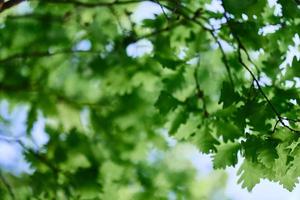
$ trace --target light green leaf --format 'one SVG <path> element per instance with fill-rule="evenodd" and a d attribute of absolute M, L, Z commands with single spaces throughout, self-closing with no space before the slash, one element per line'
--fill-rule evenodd
<path fill-rule="evenodd" d="M 240 145 L 236 143 L 226 143 L 218 146 L 217 147 L 217 151 L 215 155 L 213 157 L 213 165 L 215 169 L 219 169 L 219 168 L 223 169 L 227 167 L 228 166 L 234 166 L 236 165 L 238 160 L 237 155 L 240 148 Z"/>

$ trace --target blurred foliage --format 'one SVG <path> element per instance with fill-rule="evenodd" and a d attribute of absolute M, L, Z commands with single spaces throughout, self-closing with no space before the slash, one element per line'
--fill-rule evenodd
<path fill-rule="evenodd" d="M 4 174 L 0 192 L 4 199 L 16 195 L 15 199 L 223 199 L 224 174 L 217 172 L 205 180 L 198 180 L 196 170 L 188 160 L 181 157 L 180 141 L 196 145 L 200 151 L 211 155 L 216 169 L 236 165 L 240 154 L 244 160 L 239 172 L 241 185 L 250 190 L 263 178 L 278 182 L 291 191 L 300 177 L 298 155 L 300 150 L 299 141 L 299 60 L 293 56 L 299 47 L 299 1 L 279 0 L 276 5 L 271 6 L 265 1 L 220 0 L 219 11 L 212 11 L 207 5 L 212 1 L 202 0 L 151 1 L 162 9 L 162 13 L 139 23 L 133 20 L 133 14 L 140 0 L 58 0 L 28 1 L 19 5 L 20 0 L 10 0 L 5 2 L 1 10 L 0 23 L 0 98 L 9 102 L 10 107 L 22 104 L 28 106 L 26 133 L 30 135 L 40 112 L 45 117 L 50 140 L 42 149 L 35 149 L 17 140 L 33 170 L 33 174 L 24 174 L 19 177 Z M 180 144 L 172 149 L 167 143 L 163 133 L 165 129 Z M 279 27 L 271 33 L 264 32 L 265 28 L 271 25 Z M 149 160 L 149 155 L 154 150 L 159 152 L 154 161 Z M 135 53 L 129 52 L 132 47 Z"/>

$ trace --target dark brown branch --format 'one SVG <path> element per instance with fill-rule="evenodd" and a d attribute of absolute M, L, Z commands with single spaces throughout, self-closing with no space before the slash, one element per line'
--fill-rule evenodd
<path fill-rule="evenodd" d="M 300 131 L 294 129 L 288 125 L 283 121 L 284 119 L 274 106 L 271 101 L 267 96 L 263 90 L 261 85 L 260 85 L 259 81 L 256 77 L 256 76 L 252 71 L 245 63 L 243 60 L 242 56 L 241 51 L 245 52 L 246 55 L 248 60 L 255 66 L 259 73 L 259 71 L 257 67 L 251 59 L 247 50 L 241 41 L 238 35 L 235 34 L 230 24 L 230 20 L 227 15 L 226 12 L 224 5 L 224 1 L 222 0 L 222 5 L 225 11 L 224 16 L 226 18 L 227 24 L 234 38 L 237 42 L 238 46 L 237 52 L 238 56 L 238 60 L 241 65 L 248 71 L 253 79 L 253 80 L 257 86 L 259 91 L 270 107 L 273 112 L 274 112 L 277 118 L 277 121 L 275 125 L 274 130 L 275 131 L 277 124 L 280 122 L 281 125 L 286 128 L 293 132 L 300 133 Z"/>
<path fill-rule="evenodd" d="M 242 49 L 246 55 L 248 61 L 256 68 L 258 74 L 259 76 L 260 71 L 258 67 L 256 65 L 252 60 L 246 48 L 241 41 L 239 36 L 234 32 L 231 24 L 230 19 L 225 11 L 224 14 L 223 15 L 226 20 L 226 23 L 230 30 L 230 31 L 232 34 L 234 38 L 237 42 L 239 47 L 240 47 L 241 51 Z M 225 10 L 225 9 L 224 5 L 223 0 L 222 1 L 222 5 L 224 9 Z"/>
<path fill-rule="evenodd" d="M 243 50 L 246 55 L 247 59 L 255 68 L 258 74 L 259 77 L 260 71 L 259 69 L 254 62 L 252 60 L 247 50 L 243 44 L 238 36 L 236 35 L 235 37 L 238 43 L 238 44 L 242 50 Z"/>
<path fill-rule="evenodd" d="M 282 117 L 282 119 L 296 123 L 299 123 L 300 121 L 300 119 L 293 119 L 285 117 Z"/>
<path fill-rule="evenodd" d="M 275 133 L 277 126 L 278 125 L 280 121 L 277 119 L 273 129 L 272 133 Z"/>
<path fill-rule="evenodd" d="M 5 2 L 0 10 L 0 13 L 6 10 L 19 4 L 22 2 L 26 1 L 24 0 L 10 0 Z"/>
<path fill-rule="evenodd" d="M 242 58 L 241 52 L 242 48 L 239 44 L 237 52 L 238 54 L 238 60 L 239 62 L 250 74 L 257 86 L 259 91 L 264 98 L 267 102 L 270 107 L 275 114 L 277 118 L 281 125 L 285 127 L 291 131 L 295 132 L 300 133 L 300 131 L 294 129 L 284 123 L 283 119 L 280 114 L 272 103 L 270 99 L 267 96 L 263 90 L 261 85 L 260 85 L 259 81 L 256 77 L 254 73 L 252 71 L 245 63 Z M 244 52 L 247 49 L 243 49 Z"/>
<path fill-rule="evenodd" d="M 281 125 L 285 127 L 291 131 L 294 132 L 300 133 L 300 131 L 294 129 L 284 123 L 283 119 L 280 114 L 264 92 L 258 80 L 252 71 L 248 67 L 244 62 L 241 55 L 241 50 L 245 51 L 246 55 L 250 62 L 252 62 L 252 61 L 246 49 L 238 38 L 236 38 L 238 43 L 238 58 L 240 63 L 250 74 L 257 86 L 260 92 L 269 105 L 276 116 Z M 229 78 L 232 80 L 230 70 L 227 59 L 225 61 L 226 56 L 225 52 L 220 43 L 220 42 L 213 32 L 215 31 L 206 27 L 199 21 L 195 18 L 192 18 L 188 16 L 188 15 L 181 11 L 178 11 L 179 14 L 186 19 L 193 22 L 198 25 L 204 30 L 209 32 L 210 34 L 214 39 L 218 45 L 220 49 L 222 54 L 225 57 L 223 57 L 228 74 L 230 74 Z M 236 37 L 235 34 L 234 37 Z"/>

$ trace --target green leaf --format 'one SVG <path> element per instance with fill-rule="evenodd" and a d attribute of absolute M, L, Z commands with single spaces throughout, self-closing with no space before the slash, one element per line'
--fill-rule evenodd
<path fill-rule="evenodd" d="M 259 183 L 264 174 L 264 169 L 260 165 L 253 162 L 249 161 L 246 159 L 241 166 L 238 171 L 239 178 L 238 183 L 241 183 L 243 188 L 247 188 L 248 191 L 251 191 L 254 187 L 255 185 Z"/>
<path fill-rule="evenodd" d="M 174 135 L 177 131 L 180 126 L 185 123 L 186 123 L 187 120 L 189 116 L 187 111 L 184 109 L 179 109 L 175 114 L 175 118 L 173 120 L 169 129 L 169 131 L 170 135 Z"/>
<path fill-rule="evenodd" d="M 283 187 L 290 191 L 291 192 L 295 188 L 297 183 L 299 183 L 299 182 L 298 178 L 299 174 L 296 174 L 293 170 L 289 170 L 284 176 L 280 177 L 279 182 L 279 183 L 283 185 Z"/>
<path fill-rule="evenodd" d="M 279 145 L 276 148 L 278 156 L 278 157 L 275 161 L 274 170 L 273 174 L 275 180 L 279 181 L 279 183 L 283 185 L 283 187 L 289 190 L 290 191 L 292 191 L 298 181 L 299 172 L 297 169 L 297 165 L 292 165 L 299 160 L 293 160 L 298 157 L 291 157 L 289 149 L 287 147 L 287 143 L 284 143 Z"/>
<path fill-rule="evenodd" d="M 200 122 L 200 117 L 192 114 L 190 115 L 189 115 L 185 123 L 180 126 L 174 136 L 177 140 L 186 140 L 192 136 L 195 136 L 198 129 Z"/>
<path fill-rule="evenodd" d="M 300 61 L 298 61 L 295 57 L 292 62 L 292 65 L 288 67 L 287 66 L 287 70 L 284 76 L 285 76 L 285 79 L 289 80 L 293 80 L 294 77 L 300 77 Z"/>
<path fill-rule="evenodd" d="M 224 141 L 225 142 L 230 141 L 234 141 L 234 140 L 239 138 L 243 136 L 243 131 L 241 130 L 231 122 L 223 121 L 220 120 L 215 122 L 215 126 L 217 127 L 217 135 L 222 137 Z"/>
<path fill-rule="evenodd" d="M 27 116 L 27 120 L 26 125 L 27 123 L 26 132 L 29 135 L 31 132 L 35 122 L 37 121 L 37 117 L 38 113 L 37 108 L 35 105 L 36 104 L 33 104 L 30 109 Z"/>
<path fill-rule="evenodd" d="M 236 0 L 223 0 L 224 4 L 225 10 L 235 15 L 237 15 L 246 14 L 251 16 L 254 15 L 260 15 L 266 5 L 266 1 L 264 0 L 246 0 L 242 1 Z"/>
<path fill-rule="evenodd" d="M 278 155 L 275 149 L 276 148 L 264 148 L 258 151 L 258 158 L 257 156 L 258 161 L 264 165 L 268 168 L 272 168 L 275 163 L 275 159 L 279 158 L 278 157 Z"/>
<path fill-rule="evenodd" d="M 223 108 L 227 108 L 228 107 L 239 100 L 239 97 L 238 93 L 235 92 L 232 86 L 229 82 L 223 82 L 223 85 L 221 91 L 221 95 L 219 101 L 219 103 L 223 103 Z"/>
<path fill-rule="evenodd" d="M 300 16 L 300 12 L 298 7 L 299 3 L 299 1 L 297 0 L 292 1 L 288 0 L 279 0 L 277 1 L 281 4 L 282 8 L 283 16 L 287 18 L 296 18 Z"/>
<path fill-rule="evenodd" d="M 255 50 L 259 50 L 259 49 L 264 42 L 265 38 L 258 34 L 260 28 L 256 21 L 249 21 L 241 22 L 233 21 L 229 21 L 229 23 L 232 28 L 233 33 L 240 39 L 243 45 L 245 45 L 245 47 L 247 47 L 251 48 Z"/>
<path fill-rule="evenodd" d="M 184 64 L 184 61 L 178 60 L 178 58 L 169 57 L 168 59 L 168 57 L 164 57 L 160 55 L 156 54 L 154 57 L 154 59 L 156 59 L 162 66 L 163 67 L 170 68 L 168 69 L 173 69 L 173 70 L 177 68 L 183 64 Z"/>
<path fill-rule="evenodd" d="M 236 143 L 231 143 L 232 142 L 223 144 L 217 146 L 217 151 L 215 155 L 213 157 L 213 165 L 215 169 L 219 169 L 219 168 L 223 169 L 227 167 L 228 166 L 234 166 L 236 165 L 238 160 L 237 155 L 240 148 L 240 145 Z"/>
<path fill-rule="evenodd" d="M 198 130 L 196 131 L 194 141 L 195 143 L 198 147 L 203 153 L 209 153 L 214 152 L 217 150 L 215 146 L 221 143 L 211 134 L 212 132 L 208 125 L 203 124 L 205 125 L 200 126 Z"/>
<path fill-rule="evenodd" d="M 155 103 L 155 107 L 158 108 L 161 114 L 164 115 L 173 110 L 178 106 L 180 102 L 172 96 L 172 95 L 165 91 L 162 91 L 159 96 L 156 102 Z"/>
<path fill-rule="evenodd" d="M 278 0 L 276 6 L 270 7 L 267 0 L 219 0 L 226 12 L 213 12 L 210 6 L 211 0 L 189 0 L 164 2 L 163 12 L 142 21 L 136 20 L 136 14 L 140 1 L 122 0 L 86 0 L 55 2 L 39 1 L 28 3 L 30 13 L 19 12 L 18 1 L 14 5 L 1 7 L 0 56 L 0 128 L 9 131 L 27 114 L 24 130 L 30 134 L 40 111 L 47 125 L 48 142 L 43 147 L 38 140 L 33 152 L 31 142 L 20 146 L 26 156 L 26 163 L 21 164 L 35 169 L 30 173 L 21 173 L 17 165 L 8 170 L 0 170 L 15 193 L 15 199 L 66 199 L 117 199 L 128 200 L 167 199 L 170 193 L 177 199 L 228 199 L 223 193 L 225 180 L 216 172 L 202 180 L 197 179 L 197 171 L 186 157 L 195 151 L 191 143 L 202 153 L 208 153 L 213 159 L 215 169 L 236 165 L 238 153 L 245 160 L 239 171 L 241 184 L 250 190 L 262 179 L 276 182 L 292 191 L 300 175 L 300 155 L 299 134 L 291 129 L 300 130 L 299 116 L 300 92 L 299 86 L 300 70 L 298 56 L 290 55 L 298 49 L 300 20 L 299 0 Z M 10 199 L 7 188 L 0 184 L 1 199 Z M 282 116 L 286 125 L 277 122 L 278 115 Z M 148 40 L 144 47 L 135 41 Z M 228 66 L 233 80 L 229 83 Z M 152 52 L 146 56 L 138 56 L 144 52 Z M 218 42 L 222 45 L 224 51 L 219 51 Z M 3 0 L 5 6 L 13 1 Z M 267 84 L 263 83 L 268 78 L 272 81 Z M 258 79 L 259 85 L 253 79 L 253 75 Z M 10 175 L 16 170 L 18 176 Z M 278 29 L 270 29 L 274 24 Z M 24 114 L 18 112 L 24 108 Z M 217 20 L 223 23 L 212 23 Z M 213 27 L 207 26 L 209 21 Z"/>

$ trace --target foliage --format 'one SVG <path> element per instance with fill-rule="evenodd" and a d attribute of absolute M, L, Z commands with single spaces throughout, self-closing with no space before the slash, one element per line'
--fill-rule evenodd
<path fill-rule="evenodd" d="M 148 164 L 147 156 L 151 148 L 166 152 L 169 148 L 161 134 L 162 128 L 166 128 L 171 136 L 179 141 L 186 141 L 197 146 L 201 152 L 210 154 L 213 158 L 215 168 L 224 168 L 236 165 L 240 154 L 244 160 L 239 172 L 241 185 L 250 190 L 263 178 L 278 182 L 291 191 L 300 177 L 299 152 L 299 82 L 299 63 L 297 54 L 299 42 L 298 32 L 300 23 L 299 0 L 280 0 L 271 7 L 267 1 L 241 0 L 220 0 L 222 11 L 216 12 L 209 9 L 208 0 L 164 0 L 151 2 L 161 7 L 163 13 L 139 23 L 133 20 L 132 13 L 141 0 L 58 0 L 28 1 L 29 12 L 23 13 L 14 8 L 23 0 L 11 0 L 4 3 L 1 10 L 0 97 L 13 105 L 24 104 L 28 106 L 27 133 L 31 134 L 32 128 L 38 118 L 38 113 L 42 113 L 47 121 L 47 131 L 51 138 L 44 150 L 34 150 L 17 140 L 23 146 L 27 159 L 35 170 L 33 174 L 10 179 L 20 190 L 39 199 L 63 198 L 67 196 L 74 199 L 86 198 L 115 199 L 127 198 L 142 199 L 165 199 L 171 190 L 180 199 L 197 199 L 191 189 L 198 187 L 193 178 L 195 171 L 188 166 L 182 170 L 171 170 L 163 159 L 154 164 Z M 131 45 L 136 45 L 145 40 L 151 43 L 153 50 L 144 55 L 128 56 L 127 51 Z M 270 25 L 278 28 L 271 33 L 264 31 Z M 88 113 L 84 123 L 81 117 L 83 112 Z"/>

